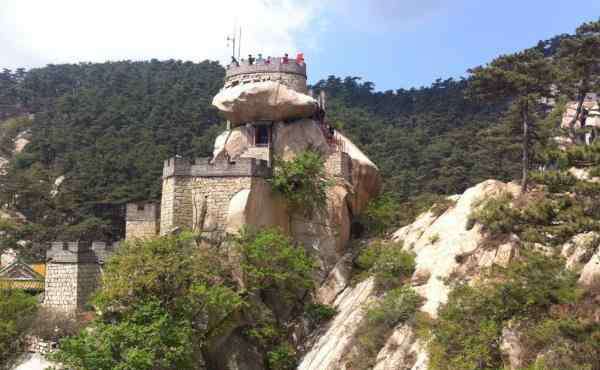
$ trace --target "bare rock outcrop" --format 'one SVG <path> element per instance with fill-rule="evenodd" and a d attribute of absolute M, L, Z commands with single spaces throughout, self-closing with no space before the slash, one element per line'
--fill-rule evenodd
<path fill-rule="evenodd" d="M 375 290 L 374 279 L 368 279 L 358 284 L 356 287 L 346 289 L 337 298 L 334 303 L 334 307 L 338 310 L 338 313 L 328 327 L 324 334 L 319 337 L 312 346 L 310 350 L 303 358 L 298 366 L 298 370 L 310 370 L 341 369 L 340 362 L 344 355 L 351 347 L 360 322 L 363 318 L 364 314 L 362 307 L 373 297 Z"/>
<path fill-rule="evenodd" d="M 439 306 L 446 302 L 450 288 L 443 282 L 453 274 L 459 272 L 467 273 L 466 269 L 462 268 L 464 264 L 485 267 L 493 263 L 506 264 L 514 250 L 514 241 L 509 241 L 495 250 L 487 251 L 479 248 L 484 238 L 483 234 L 479 225 L 474 225 L 471 229 L 467 229 L 468 220 L 472 210 L 479 200 L 486 199 L 508 191 L 516 195 L 520 189 L 517 185 L 511 183 L 507 184 L 494 180 L 488 180 L 466 190 L 463 194 L 456 198 L 456 204 L 438 217 L 429 212 L 422 215 L 412 224 L 402 228 L 392 235 L 394 241 L 404 241 L 404 246 L 416 254 L 416 273 L 429 277 L 427 282 L 415 288 L 426 300 L 422 310 L 435 317 Z"/>
<path fill-rule="evenodd" d="M 519 240 L 514 236 L 496 246 L 484 248 L 480 247 L 485 237 L 479 225 L 475 225 L 468 230 L 469 217 L 473 209 L 477 207 L 480 201 L 507 192 L 517 195 L 520 190 L 519 185 L 492 180 L 488 180 L 465 191 L 462 195 L 451 197 L 456 203 L 439 216 L 430 211 L 423 214 L 412 223 L 398 230 L 393 236 L 394 241 L 403 241 L 405 249 L 413 251 L 416 255 L 416 270 L 411 280 L 414 288 L 425 300 L 421 310 L 436 318 L 440 306 L 446 302 L 450 289 L 445 282 L 456 279 L 473 280 L 479 276 L 479 271 L 494 264 L 505 265 L 516 255 Z M 344 369 L 343 359 L 344 353 L 351 353 L 354 345 L 351 337 L 355 337 L 358 324 L 363 317 L 365 304 L 376 298 L 374 289 L 365 290 L 363 284 L 353 288 L 345 288 L 338 296 L 334 304 L 341 311 L 301 361 L 300 369 Z M 393 332 L 376 358 L 375 370 L 401 369 L 426 370 L 429 361 L 426 349 L 427 344 L 418 339 L 410 325 L 399 325 Z M 343 270 L 336 271 L 337 265 L 325 283 L 331 285 L 333 291 L 340 288 Z M 355 310 L 354 315 L 350 310 Z"/>
<path fill-rule="evenodd" d="M 272 81 L 264 81 L 240 85 L 222 90 L 214 97 L 213 103 L 233 125 L 260 120 L 275 121 L 291 120 L 310 117 L 314 114 L 317 106 L 315 101 L 312 97 L 298 92 L 278 82 Z"/>

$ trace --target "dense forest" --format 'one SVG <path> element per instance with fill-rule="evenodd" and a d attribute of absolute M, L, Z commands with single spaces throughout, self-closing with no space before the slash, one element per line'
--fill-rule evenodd
<path fill-rule="evenodd" d="M 46 242 L 59 236 L 65 238 L 119 239 L 123 232 L 123 205 L 129 201 L 159 200 L 163 160 L 176 154 L 186 157 L 207 156 L 211 151 L 214 137 L 225 127 L 210 101 L 222 84 L 225 69 L 216 62 L 205 61 L 200 63 L 152 60 L 147 62 L 84 63 L 75 65 L 53 65 L 31 70 L 4 70 L 0 75 L 0 116 L 4 117 L 3 138 L 27 130 L 32 138 L 30 144 L 10 161 L 7 172 L 0 180 L 2 203 L 24 214 L 30 222 L 25 226 L 3 225 L 14 241 L 25 237 L 36 242 Z M 455 194 L 486 178 L 509 180 L 519 176 L 519 138 L 509 126 L 501 124 L 508 101 L 488 102 L 468 97 L 469 80 L 440 79 L 426 87 L 379 92 L 373 83 L 354 77 L 330 76 L 311 87 L 316 91 L 325 90 L 329 98 L 327 119 L 359 145 L 382 170 L 386 194 L 396 203 L 405 205 L 429 194 Z M 562 35 L 534 47 L 549 56 L 557 53 L 558 44 L 568 36 Z M 29 112 L 29 118 L 8 119 Z M 55 182 L 63 174 L 65 179 L 62 183 Z M 4 139 L 4 147 L 12 143 Z"/>

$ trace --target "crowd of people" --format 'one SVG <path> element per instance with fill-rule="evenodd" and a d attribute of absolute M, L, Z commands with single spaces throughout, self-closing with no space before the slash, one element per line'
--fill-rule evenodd
<path fill-rule="evenodd" d="M 230 66 L 240 66 L 240 64 L 257 65 L 268 65 L 272 63 L 278 59 L 278 58 L 273 58 L 269 55 L 267 58 L 263 58 L 263 56 L 260 52 L 255 58 L 252 54 L 249 54 L 247 59 L 242 58 L 239 62 L 234 56 L 231 57 L 231 61 Z M 295 59 L 291 60 L 286 52 L 283 57 L 279 58 L 282 64 L 289 64 L 290 62 L 294 62 L 299 65 L 303 65 L 305 62 L 303 53 L 298 53 Z"/>

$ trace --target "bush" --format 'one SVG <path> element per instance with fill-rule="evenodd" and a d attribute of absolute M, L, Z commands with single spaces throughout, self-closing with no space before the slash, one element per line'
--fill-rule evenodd
<path fill-rule="evenodd" d="M 546 171 L 542 172 L 534 171 L 531 174 L 531 179 L 533 182 L 545 185 L 550 193 L 557 193 L 569 191 L 577 182 L 577 179 L 567 171 Z"/>
<path fill-rule="evenodd" d="M 475 209 L 469 217 L 469 224 L 472 225 L 476 222 L 480 223 L 485 231 L 493 237 L 514 232 L 516 224 L 519 218 L 519 212 L 512 206 L 513 196 L 508 193 L 504 193 L 499 196 L 486 200 L 482 205 L 477 204 Z"/>
<path fill-rule="evenodd" d="M 31 325 L 33 318 L 37 309 L 37 299 L 34 297 L 20 290 L 14 290 L 0 289 L 0 368 L 9 367 L 10 363 L 16 356 L 22 352 L 22 339 L 27 330 Z"/>
<path fill-rule="evenodd" d="M 383 235 L 399 225 L 400 209 L 400 205 L 390 193 L 385 193 L 370 201 L 365 211 L 360 216 L 360 221 L 366 228 L 369 235 Z"/>
<path fill-rule="evenodd" d="M 360 324 L 357 334 L 357 340 L 355 349 L 350 360 L 351 368 L 357 370 L 370 369 L 374 366 L 377 355 L 397 325 L 401 323 L 407 322 L 413 318 L 423 299 L 411 288 L 408 285 L 388 291 L 381 300 L 370 305 L 366 308 L 365 317 Z"/>
<path fill-rule="evenodd" d="M 430 346 L 431 364 L 432 369 L 458 370 L 465 369 L 494 369 L 502 367 L 502 355 L 498 345 L 503 327 L 510 321 L 520 321 L 530 323 L 538 322 L 547 317 L 553 306 L 564 304 L 573 304 L 580 298 L 580 292 L 576 284 L 576 276 L 564 268 L 564 262 L 558 258 L 545 256 L 537 253 L 527 252 L 522 260 L 513 262 L 507 269 L 499 269 L 490 273 L 489 279 L 474 286 L 459 285 L 450 293 L 447 303 L 439 311 L 439 317 L 432 329 L 433 339 Z"/>
<path fill-rule="evenodd" d="M 411 288 L 407 286 L 403 286 L 387 292 L 383 299 L 369 306 L 366 313 L 366 317 L 371 325 L 383 325 L 390 329 L 394 328 L 399 322 L 405 322 L 413 316 L 423 299 Z"/>
<path fill-rule="evenodd" d="M 155 299 L 149 299 L 145 302 L 139 302 L 135 304 L 115 322 L 96 322 L 92 327 L 92 331 L 85 330 L 76 336 L 66 338 L 60 342 L 60 349 L 49 357 L 53 360 L 65 364 L 74 369 L 91 369 L 102 370 L 125 369 L 147 370 L 156 369 L 200 369 L 198 362 L 194 358 L 194 343 L 191 323 L 187 320 L 175 317 L 167 312 L 161 303 Z"/>
<path fill-rule="evenodd" d="M 373 243 L 361 250 L 355 262 L 358 268 L 364 272 L 375 277 L 378 284 L 382 287 L 398 286 L 413 275 L 415 268 L 415 254 L 403 250 L 403 245 L 400 241 L 399 243 Z"/>
<path fill-rule="evenodd" d="M 308 256 L 303 247 L 293 245 L 291 240 L 276 229 L 267 229 L 256 232 L 246 230 L 242 232 L 240 237 L 236 239 L 237 246 L 241 259 L 240 263 L 247 289 L 251 291 L 277 290 L 283 298 L 289 298 L 299 291 L 313 287 L 312 275 L 315 265 L 314 259 Z"/>
<path fill-rule="evenodd" d="M 456 201 L 452 199 L 446 197 L 438 201 L 432 206 L 430 210 L 434 216 L 435 217 L 439 217 L 449 209 L 455 206 L 456 205 Z"/>
<path fill-rule="evenodd" d="M 95 319 L 86 330 L 82 330 L 76 335 L 63 339 L 54 359 L 73 369 L 196 369 L 200 364 L 194 356 L 209 337 L 227 323 L 227 318 L 244 307 L 245 303 L 234 282 L 222 251 L 208 247 L 198 249 L 193 235 L 184 233 L 177 236 L 171 235 L 153 239 L 128 241 L 122 244 L 105 266 L 102 288 L 94 302 L 103 314 Z"/>
<path fill-rule="evenodd" d="M 306 306 L 304 312 L 305 315 L 311 324 L 314 326 L 329 320 L 335 316 L 338 311 L 333 307 L 328 305 L 316 303 L 311 303 Z"/>
<path fill-rule="evenodd" d="M 284 343 L 279 345 L 272 350 L 267 353 L 267 357 L 269 368 L 271 370 L 291 370 L 296 369 L 296 367 L 298 360 L 296 351 L 293 346 L 288 343 Z"/>
<path fill-rule="evenodd" d="M 318 152 L 311 150 L 299 152 L 294 159 L 287 161 L 276 159 L 274 165 L 272 178 L 269 180 L 274 191 L 282 195 L 288 202 L 292 210 L 297 209 L 302 210 L 305 216 L 309 216 L 314 212 L 322 210 L 326 206 L 327 194 L 326 192 L 331 183 L 326 176 L 323 159 Z"/>

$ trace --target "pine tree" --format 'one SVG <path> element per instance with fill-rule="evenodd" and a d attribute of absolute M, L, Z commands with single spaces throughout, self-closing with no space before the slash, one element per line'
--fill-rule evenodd
<path fill-rule="evenodd" d="M 497 100 L 505 100 L 512 105 L 512 111 L 516 112 L 521 122 L 522 128 L 522 174 L 521 183 L 523 192 L 527 191 L 528 179 L 528 172 L 530 164 L 532 141 L 535 135 L 535 112 L 541 110 L 543 98 L 552 96 L 551 87 L 553 80 L 554 70 L 549 60 L 545 58 L 541 50 L 533 48 L 519 53 L 501 56 L 494 60 L 490 64 L 469 70 L 471 77 L 471 83 L 468 93 L 472 96 L 486 101 Z"/>
<path fill-rule="evenodd" d="M 587 94 L 600 88 L 600 80 L 596 77 L 600 69 L 600 19 L 597 21 L 586 23 L 577 28 L 575 36 L 563 39 L 560 44 L 558 52 L 559 77 L 561 93 L 568 95 L 572 99 L 576 99 L 577 103 L 575 115 L 569 123 L 568 127 L 570 136 L 574 141 L 576 140 L 575 127 L 576 122 L 581 119 L 584 101 Z"/>

